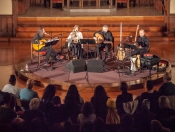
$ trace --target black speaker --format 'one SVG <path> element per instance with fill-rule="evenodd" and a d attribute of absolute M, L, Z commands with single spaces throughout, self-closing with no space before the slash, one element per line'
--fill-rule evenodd
<path fill-rule="evenodd" d="M 86 67 L 85 60 L 81 59 L 77 60 L 73 60 L 69 62 L 66 66 L 66 69 L 74 73 L 76 73 L 86 71 Z"/>
<path fill-rule="evenodd" d="M 101 60 L 88 60 L 87 67 L 87 71 L 90 72 L 95 72 L 100 73 L 104 72 L 104 62 Z"/>

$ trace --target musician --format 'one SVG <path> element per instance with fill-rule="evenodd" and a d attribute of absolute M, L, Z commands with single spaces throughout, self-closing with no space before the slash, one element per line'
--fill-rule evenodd
<path fill-rule="evenodd" d="M 82 34 L 79 30 L 79 26 L 77 25 L 75 25 L 72 32 L 71 32 L 66 40 L 68 44 L 68 50 L 69 48 L 72 52 L 72 55 L 73 59 L 79 59 L 83 57 L 83 46 L 80 42 L 80 39 L 83 39 L 83 35 Z"/>
<path fill-rule="evenodd" d="M 102 35 L 104 39 L 104 41 L 100 42 L 102 43 L 97 44 L 97 57 L 98 55 L 97 60 L 98 58 L 102 59 L 102 54 L 101 53 L 105 47 L 105 55 L 103 59 L 104 62 L 108 56 L 108 53 L 111 47 L 112 42 L 113 44 L 114 39 L 112 33 L 108 30 L 108 26 L 106 25 L 105 25 L 101 28 L 103 29 L 99 31 L 94 33 L 94 38 L 97 42 L 98 41 L 98 37 L 95 35 L 98 33 Z"/>
<path fill-rule="evenodd" d="M 149 48 L 149 40 L 145 35 L 145 31 L 142 29 L 140 29 L 138 38 L 137 39 L 136 44 L 126 44 L 125 43 L 124 48 L 129 48 L 130 49 L 131 48 L 132 49 L 131 54 L 131 56 L 139 54 L 142 55 L 145 53 L 147 53 Z"/>
<path fill-rule="evenodd" d="M 48 66 L 50 66 L 49 62 L 49 58 L 50 56 L 53 57 L 54 60 L 56 60 L 60 58 L 58 57 L 56 52 L 53 50 L 51 46 L 47 46 L 46 48 L 45 46 L 43 47 L 39 50 L 37 50 L 38 52 L 42 51 L 46 51 L 46 63 L 43 65 Z M 41 40 L 45 38 L 45 35 L 51 35 L 47 33 L 46 33 L 43 27 L 40 27 L 33 38 L 31 42 L 33 44 L 41 44 L 43 43 L 39 40 Z"/>

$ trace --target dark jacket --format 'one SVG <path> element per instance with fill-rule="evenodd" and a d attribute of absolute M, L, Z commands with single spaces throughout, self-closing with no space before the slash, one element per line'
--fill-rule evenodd
<path fill-rule="evenodd" d="M 170 96 L 175 95 L 175 84 L 174 84 L 171 82 L 167 82 L 165 83 L 160 87 L 158 91 L 159 95 L 160 96 L 164 95 L 165 96 Z"/>

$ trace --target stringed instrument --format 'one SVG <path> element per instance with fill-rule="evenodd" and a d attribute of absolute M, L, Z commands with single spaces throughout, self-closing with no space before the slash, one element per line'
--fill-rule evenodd
<path fill-rule="evenodd" d="M 36 40 L 36 42 L 40 41 L 39 42 L 38 44 L 32 44 L 33 49 L 38 50 L 39 50 L 43 47 L 46 45 L 44 44 L 48 41 L 46 39 L 42 39 L 40 40 Z"/>
<path fill-rule="evenodd" d="M 138 46 L 137 41 L 136 43 L 137 39 L 136 41 L 139 28 L 139 25 L 137 25 L 136 32 L 135 36 L 134 45 Z"/>
<path fill-rule="evenodd" d="M 98 38 L 96 40 L 96 44 L 101 44 L 99 43 L 107 44 L 112 43 L 114 42 L 104 40 L 104 39 L 103 35 L 99 33 L 95 33 L 95 37 Z"/>

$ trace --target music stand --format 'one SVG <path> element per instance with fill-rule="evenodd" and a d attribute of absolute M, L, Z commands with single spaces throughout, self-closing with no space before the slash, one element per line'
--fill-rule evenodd
<path fill-rule="evenodd" d="M 82 44 L 86 44 L 87 48 L 87 54 L 86 67 L 88 64 L 88 60 L 89 48 L 89 44 L 96 44 L 95 39 L 91 39 L 85 38 L 87 39 L 80 39 L 80 43 Z M 85 78 L 87 81 L 90 86 L 90 84 L 88 78 L 88 70 L 86 70 L 86 73 Z M 93 89 L 92 90 L 93 92 Z"/>

